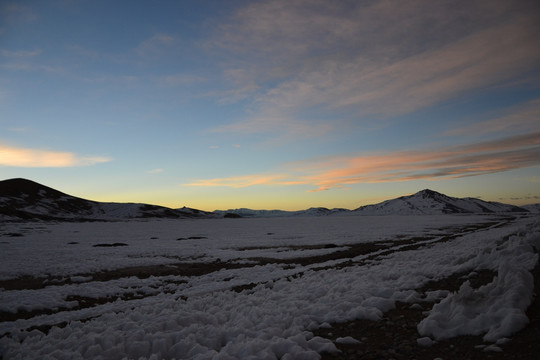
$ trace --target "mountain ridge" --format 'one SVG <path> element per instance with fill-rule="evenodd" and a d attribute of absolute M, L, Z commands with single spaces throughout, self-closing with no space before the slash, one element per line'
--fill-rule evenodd
<path fill-rule="evenodd" d="M 257 210 L 242 208 L 238 209 L 220 210 L 213 211 L 221 216 L 236 217 L 270 217 L 293 216 L 316 216 L 353 214 L 360 215 L 426 215 L 472 213 L 491 213 L 514 212 L 539 212 L 535 209 L 540 209 L 540 206 L 528 205 L 527 208 L 513 205 L 486 201 L 471 197 L 463 198 L 456 198 L 428 189 L 424 189 L 414 194 L 403 196 L 376 204 L 362 206 L 353 210 L 338 208 L 331 209 L 319 207 L 296 211 L 268 210 Z"/>
<path fill-rule="evenodd" d="M 64 221 L 107 221 L 156 218 L 178 219 L 193 218 L 230 218 L 241 217 L 245 218 L 268 217 L 361 215 L 423 215 L 522 212 L 540 212 L 540 204 L 533 204 L 523 207 L 495 202 L 491 202 L 469 197 L 465 198 L 455 198 L 426 188 L 412 195 L 403 196 L 376 204 L 362 206 L 353 210 L 338 208 L 313 207 L 308 209 L 295 211 L 275 210 L 255 210 L 246 208 L 223 210 L 217 210 L 210 212 L 185 207 L 176 209 L 161 206 L 138 203 L 121 203 L 92 201 L 70 195 L 33 181 L 21 178 L 0 181 L 0 220 L 12 221 L 25 220 Z"/>
<path fill-rule="evenodd" d="M 334 215 L 334 214 L 350 212 L 351 210 L 340 208 L 335 208 L 329 209 L 325 207 L 313 207 L 303 210 L 290 211 L 274 209 L 272 210 L 256 210 L 247 208 L 243 208 L 223 210 L 215 210 L 213 213 L 223 216 L 232 217 L 245 217 L 249 218 L 254 217 L 274 217 L 297 216 L 317 216 Z"/>

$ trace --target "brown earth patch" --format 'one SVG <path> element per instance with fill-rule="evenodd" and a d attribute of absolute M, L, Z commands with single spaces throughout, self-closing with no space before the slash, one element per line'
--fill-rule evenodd
<path fill-rule="evenodd" d="M 332 324 L 331 328 L 321 328 L 314 332 L 317 335 L 334 340 L 340 337 L 350 336 L 362 342 L 358 344 L 335 344 L 342 353 L 332 354 L 323 354 L 322 360 L 351 359 L 405 359 L 432 360 L 437 358 L 446 359 L 506 359 L 525 360 L 536 359 L 540 353 L 540 287 L 540 262 L 533 271 L 535 282 L 535 297 L 527 311 L 530 322 L 526 327 L 512 336 L 510 341 L 498 346 L 503 352 L 486 351 L 486 347 L 492 344 L 483 342 L 482 336 L 461 336 L 436 342 L 431 347 L 419 346 L 416 340 L 421 337 L 417 331 L 417 325 L 425 316 L 423 312 L 432 308 L 435 303 L 420 303 L 420 308 L 407 303 L 396 302 L 396 308 L 385 313 L 383 319 L 379 321 L 359 320 L 343 323 Z M 419 292 L 442 290 L 457 291 L 465 280 L 463 272 L 444 279 L 427 283 Z M 492 281 L 496 274 L 489 270 L 476 271 L 476 276 L 468 277 L 472 287 L 477 288 Z"/>

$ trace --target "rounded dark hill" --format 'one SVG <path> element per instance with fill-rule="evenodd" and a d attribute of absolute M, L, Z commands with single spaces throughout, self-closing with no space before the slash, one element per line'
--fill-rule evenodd
<path fill-rule="evenodd" d="M 21 197 L 26 199 L 29 201 L 45 197 L 50 198 L 58 198 L 67 196 L 71 196 L 51 188 L 30 180 L 22 178 L 15 178 L 6 180 L 0 181 L 0 197 Z"/>
<path fill-rule="evenodd" d="M 84 214 L 88 213 L 92 208 L 94 202 L 87 200 L 71 196 L 33 181 L 21 178 L 17 178 L 0 181 L 0 199 L 2 199 L 2 203 L 0 203 L 0 213 L 25 218 L 42 218 L 46 219 L 67 213 Z M 46 209 L 45 214 L 41 211 L 36 211 L 37 208 Z"/>
<path fill-rule="evenodd" d="M 88 200 L 72 196 L 30 180 L 19 178 L 0 181 L 0 215 L 7 216 L 7 220 L 15 220 L 19 219 L 26 220 L 63 220 L 76 221 L 115 220 L 141 218 L 186 218 L 213 217 L 214 215 L 195 209 L 184 208 L 175 210 L 165 207 L 155 205 L 132 203 L 107 203 Z"/>

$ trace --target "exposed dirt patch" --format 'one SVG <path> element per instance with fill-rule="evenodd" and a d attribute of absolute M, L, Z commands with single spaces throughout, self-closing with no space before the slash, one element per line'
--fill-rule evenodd
<path fill-rule="evenodd" d="M 48 315 L 64 311 L 74 311 L 92 307 L 120 300 L 127 300 L 140 299 L 146 297 L 155 295 L 156 294 L 140 293 L 125 293 L 118 296 L 113 296 L 96 298 L 79 296 L 68 296 L 65 301 L 77 301 L 78 305 L 71 307 L 61 307 L 53 309 L 48 309 L 29 311 L 19 311 L 16 313 L 4 312 L 0 312 L 0 322 L 13 321 L 20 319 L 27 319 L 41 315 Z"/>
<path fill-rule="evenodd" d="M 11 232 L 3 234 L 3 236 L 12 237 L 23 237 L 24 235 L 25 234 L 14 232 Z"/>
<path fill-rule="evenodd" d="M 334 354 L 323 354 L 322 360 L 349 359 L 405 359 L 432 360 L 437 358 L 448 359 L 537 359 L 540 352 L 540 287 L 540 264 L 538 263 L 533 272 L 535 283 L 535 297 L 527 312 L 530 322 L 525 328 L 513 335 L 509 342 L 497 346 L 503 350 L 502 352 L 490 351 L 487 347 L 492 343 L 484 343 L 481 336 L 463 336 L 436 342 L 428 347 L 418 345 L 417 340 L 420 336 L 417 331 L 417 325 L 425 316 L 423 312 L 432 308 L 435 303 L 421 303 L 411 307 L 411 304 L 396 302 L 396 308 L 385 313 L 382 321 L 357 320 L 345 323 L 332 324 L 331 328 L 318 329 L 314 334 L 334 340 L 340 337 L 350 336 L 362 342 L 358 344 L 335 344 L 342 353 Z M 417 291 L 422 292 L 436 290 L 442 290 L 457 291 L 464 281 L 468 280 L 473 288 L 477 288 L 492 281 L 496 274 L 489 270 L 476 271 L 476 275 L 469 276 L 463 272 L 438 281 L 430 282 Z"/>
<path fill-rule="evenodd" d="M 207 239 L 207 237 L 205 236 L 191 236 L 189 237 L 180 237 L 176 239 L 177 241 L 188 240 L 194 240 Z"/>
<path fill-rule="evenodd" d="M 94 273 L 77 274 L 77 276 L 87 277 L 91 277 L 93 281 L 105 281 L 114 280 L 127 277 L 136 277 L 143 279 L 153 276 L 166 276 L 170 275 L 185 276 L 199 276 L 224 269 L 236 269 L 246 267 L 252 267 L 259 264 L 240 264 L 228 262 L 215 261 L 211 263 L 182 263 L 163 265 L 157 265 L 130 267 L 119 269 Z M 0 288 L 7 290 L 41 289 L 51 285 L 61 286 L 74 283 L 70 278 L 54 277 L 39 278 L 30 276 L 23 276 L 18 278 L 14 279 L 0 281 Z"/>
<path fill-rule="evenodd" d="M 115 247 L 128 246 L 128 244 L 124 243 L 116 242 L 118 243 L 104 243 L 94 244 L 93 247 Z"/>
<path fill-rule="evenodd" d="M 153 276 L 166 276 L 170 275 L 183 276 L 199 276 L 224 269 L 234 269 L 253 266 L 256 264 L 238 264 L 227 262 L 216 261 L 211 263 L 181 263 L 165 265 L 144 266 L 136 267 L 132 267 L 90 274 L 95 281 L 105 281 L 134 276 L 143 279 Z"/>

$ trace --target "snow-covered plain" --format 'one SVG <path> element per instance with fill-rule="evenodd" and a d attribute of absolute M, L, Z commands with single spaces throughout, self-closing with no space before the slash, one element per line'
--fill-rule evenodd
<path fill-rule="evenodd" d="M 398 301 L 414 304 L 441 299 L 418 326 L 420 343 L 466 334 L 483 335 L 485 341 L 492 342 L 508 337 L 528 323 L 525 311 L 533 296 L 532 270 L 539 259 L 536 252 L 540 245 L 540 224 L 536 214 L 498 215 L 359 216 L 132 221 L 126 222 L 44 223 L 0 223 L 0 354 L 5 359 L 89 359 L 318 359 L 321 353 L 338 351 L 334 343 L 355 343 L 355 338 L 326 339 L 314 336 L 312 331 L 329 324 L 357 319 L 377 320 Z M 430 281 L 489 268 L 498 274 L 491 283 L 474 290 L 466 280 L 456 294 L 445 291 L 422 294 L 417 290 Z"/>

